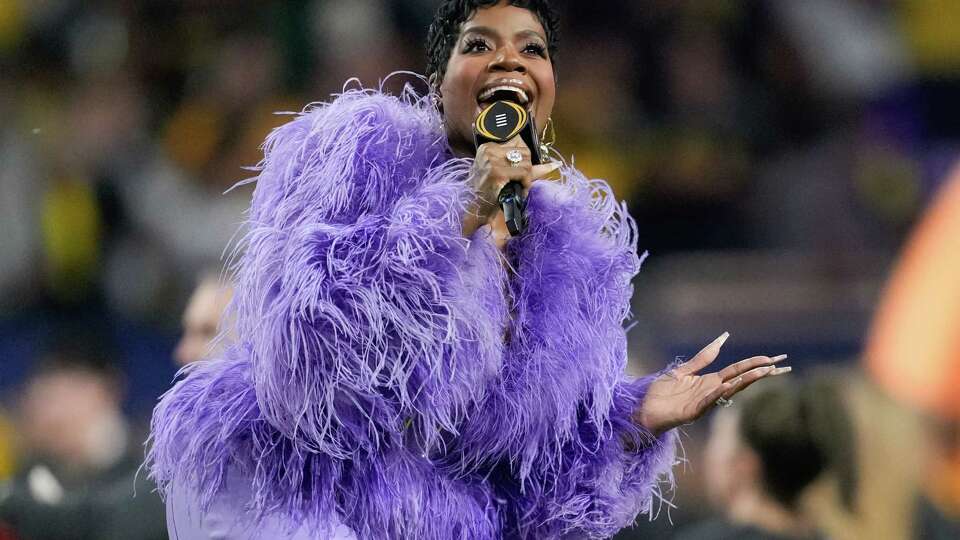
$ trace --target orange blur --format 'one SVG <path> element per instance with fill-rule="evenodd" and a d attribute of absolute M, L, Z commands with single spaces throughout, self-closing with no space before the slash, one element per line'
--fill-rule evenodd
<path fill-rule="evenodd" d="M 866 361 L 868 371 L 883 388 L 901 401 L 942 418 L 960 420 L 960 166 L 954 172 L 908 242 L 883 295 L 867 344 Z"/>

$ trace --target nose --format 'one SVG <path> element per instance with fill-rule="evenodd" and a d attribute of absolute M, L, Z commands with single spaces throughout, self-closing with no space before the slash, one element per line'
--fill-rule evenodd
<path fill-rule="evenodd" d="M 526 73 L 526 67 L 522 57 L 512 44 L 509 44 L 496 51 L 494 58 L 488 66 L 489 71 L 495 72 L 500 71 Z"/>

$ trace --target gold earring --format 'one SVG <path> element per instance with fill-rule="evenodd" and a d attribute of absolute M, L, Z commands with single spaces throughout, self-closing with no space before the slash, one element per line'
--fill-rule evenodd
<path fill-rule="evenodd" d="M 540 151 L 541 155 L 545 160 L 550 155 L 551 148 L 556 141 L 556 135 L 552 118 L 552 115 L 548 120 L 542 131 L 540 138 Z M 549 142 L 547 139 L 548 130 L 550 135 Z"/>

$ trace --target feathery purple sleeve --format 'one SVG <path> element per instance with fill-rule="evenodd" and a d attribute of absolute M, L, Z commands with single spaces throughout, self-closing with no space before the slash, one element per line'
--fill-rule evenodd
<path fill-rule="evenodd" d="M 468 407 L 483 393 L 483 381 L 495 376 L 499 366 L 502 332 L 485 308 L 496 304 L 477 295 L 497 295 L 496 273 L 488 274 L 492 246 L 462 238 L 461 225 L 469 161 L 451 159 L 436 110 L 402 97 L 358 90 L 346 92 L 331 102 L 313 106 L 268 136 L 238 262 L 234 309 L 239 343 L 223 358 L 195 368 L 163 397 L 154 414 L 148 465 L 162 491 L 177 480 L 194 490 L 205 507 L 217 496 L 231 470 L 240 469 L 253 483 L 249 510 L 261 517 L 280 510 L 293 520 L 336 513 L 354 530 L 390 530 L 405 497 L 416 491 L 451 492 L 446 502 L 466 511 L 479 504 L 477 526 L 458 528 L 465 533 L 489 529 L 486 493 L 471 491 L 458 500 L 438 471 L 433 479 L 423 475 L 427 465 L 404 460 L 412 451 L 419 460 L 441 443 L 442 435 L 455 431 Z M 393 484 L 377 494 L 373 485 L 356 480 L 365 474 Z"/>
<path fill-rule="evenodd" d="M 509 245 L 510 259 L 519 276 L 509 284 L 514 311 L 502 377 L 490 387 L 484 401 L 470 417 L 460 442 L 464 468 L 492 466 L 498 495 L 511 502 L 505 517 L 508 536 L 554 538 L 571 534 L 605 539 L 632 522 L 639 512 L 649 512 L 659 492 L 659 480 L 669 476 L 674 460 L 675 435 L 671 432 L 655 438 L 631 420 L 641 404 L 652 376 L 632 382 L 623 375 L 626 365 L 626 338 L 623 324 L 629 313 L 633 277 L 639 269 L 635 224 L 623 205 L 615 200 L 606 182 L 588 180 L 573 168 L 565 168 L 562 182 L 537 182 L 528 202 L 529 231 Z"/>
<path fill-rule="evenodd" d="M 413 425 L 428 447 L 433 446 L 443 430 L 453 431 L 466 406 L 481 390 L 475 382 L 495 371 L 495 347 L 483 321 L 462 308 L 470 283 L 462 271 L 467 262 L 469 242 L 461 235 L 461 217 L 467 192 L 464 180 L 469 163 L 449 159 L 443 135 L 428 110 L 402 105 L 396 97 L 356 92 L 340 96 L 332 105 L 322 105 L 272 133 L 266 142 L 266 157 L 253 200 L 244 258 L 239 268 L 236 305 L 239 334 L 251 344 L 252 374 L 262 415 L 302 450 L 339 458 L 351 457 L 357 449 L 374 450 L 386 442 L 397 443 L 404 424 Z M 455 363 L 466 352 L 476 358 Z"/>

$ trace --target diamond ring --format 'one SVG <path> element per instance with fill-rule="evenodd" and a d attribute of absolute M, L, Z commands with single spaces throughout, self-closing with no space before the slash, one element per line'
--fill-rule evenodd
<path fill-rule="evenodd" d="M 520 150 L 514 149 L 507 152 L 505 156 L 510 163 L 512 167 L 518 167 L 523 160 L 523 156 Z"/>
<path fill-rule="evenodd" d="M 733 404 L 733 401 L 725 398 L 721 396 L 715 402 L 717 406 L 724 407 L 724 408 L 729 407 Z"/>

